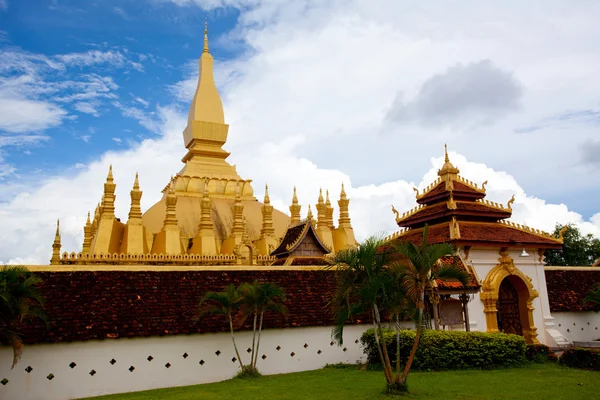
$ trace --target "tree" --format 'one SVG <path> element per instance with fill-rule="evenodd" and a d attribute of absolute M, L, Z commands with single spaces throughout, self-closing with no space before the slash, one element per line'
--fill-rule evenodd
<path fill-rule="evenodd" d="M 577 227 L 573 224 L 563 225 L 557 223 L 553 235 L 559 236 L 564 227 L 566 229 L 562 234 L 564 239 L 563 248 L 555 250 L 548 250 L 545 254 L 545 264 L 551 266 L 588 266 L 593 264 L 600 256 L 600 239 L 596 238 L 591 234 L 583 235 Z"/>
<path fill-rule="evenodd" d="M 243 298 L 242 302 L 245 310 L 245 315 L 253 315 L 253 337 L 251 351 L 251 361 L 247 369 L 249 373 L 257 374 L 258 372 L 256 365 L 257 361 L 264 315 L 267 312 L 275 312 L 283 315 L 287 315 L 287 308 L 281 303 L 285 301 L 285 294 L 282 288 L 273 283 L 262 283 L 255 281 L 252 283 L 247 283 L 243 284 L 238 288 Z"/>
<path fill-rule="evenodd" d="M 585 305 L 586 304 L 590 303 L 592 306 L 595 312 L 600 312 L 600 283 L 599 281 L 583 300 Z"/>
<path fill-rule="evenodd" d="M 225 316 L 229 323 L 232 340 L 237 359 L 238 359 L 242 372 L 246 369 L 245 368 L 236 344 L 234 332 L 234 316 L 240 309 L 240 304 L 242 300 L 242 296 L 237 288 L 231 283 L 223 292 L 207 292 L 200 301 L 199 306 L 200 313 L 198 318 L 205 315 L 210 314 Z"/>
<path fill-rule="evenodd" d="M 399 261 L 393 265 L 392 269 L 399 275 L 406 297 L 417 307 L 417 327 L 415 339 L 408 359 L 401 376 L 397 375 L 395 382 L 395 389 L 401 392 L 407 391 L 406 380 L 418 348 L 419 342 L 423 327 L 423 315 L 425 307 L 425 293 L 433 290 L 435 280 L 457 280 L 466 285 L 469 279 L 469 274 L 458 265 L 454 264 L 449 265 L 439 264 L 439 260 L 443 257 L 454 253 L 454 248 L 448 243 L 434 244 L 427 244 L 427 237 L 428 228 L 425 224 L 422 243 L 419 247 L 410 242 L 400 242 L 395 249 L 400 257 Z"/>
<path fill-rule="evenodd" d="M 48 321 L 43 309 L 44 303 L 44 299 L 37 286 L 43 281 L 26 268 L 22 266 L 4 266 L 0 271 L 0 338 L 10 343 L 13 349 L 13 358 L 12 369 L 16 364 L 21 356 L 23 349 L 22 335 L 19 331 L 25 321 L 34 318 L 39 318 L 46 322 Z"/>
<path fill-rule="evenodd" d="M 370 315 L 373 323 L 375 340 L 378 352 L 386 380 L 389 393 L 394 391 L 394 375 L 387 348 L 383 341 L 383 333 L 382 320 L 385 316 L 400 315 L 395 311 L 400 309 L 403 298 L 398 278 L 387 266 L 389 255 L 383 240 L 377 237 L 370 237 L 358 246 L 342 250 L 335 255 L 336 281 L 335 291 L 329 305 L 334 313 L 334 327 L 331 335 L 338 345 L 343 345 L 343 330 L 346 322 L 360 315 Z M 397 372 L 400 372 L 400 365 L 397 361 Z"/>

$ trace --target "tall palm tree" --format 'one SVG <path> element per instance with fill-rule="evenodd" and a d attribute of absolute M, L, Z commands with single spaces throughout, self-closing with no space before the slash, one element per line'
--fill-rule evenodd
<path fill-rule="evenodd" d="M 273 283 L 262 283 L 255 281 L 252 283 L 241 284 L 240 291 L 247 314 L 253 314 L 253 336 L 250 367 L 254 370 L 256 370 L 260 340 L 264 316 L 265 312 L 275 312 L 283 315 L 287 315 L 287 309 L 283 303 L 285 300 L 285 294 L 282 288 Z M 258 330 L 257 327 L 257 319 L 258 321 Z"/>
<path fill-rule="evenodd" d="M 240 304 L 242 300 L 242 296 L 237 288 L 231 283 L 223 292 L 207 292 L 200 301 L 199 306 L 199 317 L 209 314 L 225 316 L 228 320 L 234 349 L 242 370 L 243 372 L 245 368 L 236 344 L 234 332 L 234 316 L 240 309 Z"/>
<path fill-rule="evenodd" d="M 24 321 L 32 318 L 39 318 L 47 323 L 47 318 L 43 309 L 44 303 L 44 299 L 37 286 L 43 281 L 26 268 L 22 266 L 4 266 L 0 271 L 0 336 L 10 343 L 13 349 L 13 358 L 12 369 L 16 364 L 21 356 L 23 348 L 22 336 L 19 332 L 21 326 Z"/>
<path fill-rule="evenodd" d="M 414 343 L 402 375 L 397 374 L 395 381 L 396 391 L 406 391 L 406 379 L 414 359 L 418 346 L 423 326 L 423 315 L 425 307 L 425 293 L 432 290 L 435 280 L 457 280 L 465 286 L 469 280 L 469 274 L 456 264 L 447 265 L 438 263 L 440 259 L 445 256 L 454 254 L 454 249 L 449 243 L 427 244 L 427 236 L 428 228 L 426 224 L 423 233 L 423 239 L 421 245 L 417 246 L 410 242 L 400 242 L 395 249 L 401 260 L 393 264 L 392 268 L 399 276 L 407 298 L 413 303 L 417 310 L 417 329 Z"/>
<path fill-rule="evenodd" d="M 343 330 L 346 322 L 361 314 L 371 314 L 377 348 L 388 386 L 393 384 L 393 371 L 386 345 L 383 341 L 382 315 L 386 315 L 385 311 L 393 310 L 401 300 L 399 293 L 396 276 L 387 267 L 389 253 L 385 248 L 385 241 L 381 238 L 373 236 L 356 247 L 344 249 L 335 255 L 336 285 L 334 294 L 329 304 L 334 314 L 334 327 L 332 333 L 332 337 L 339 345 L 343 345 Z"/>

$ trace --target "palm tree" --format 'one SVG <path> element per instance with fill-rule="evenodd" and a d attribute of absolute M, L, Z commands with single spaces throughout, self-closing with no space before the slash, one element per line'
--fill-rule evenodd
<path fill-rule="evenodd" d="M 234 325 L 233 320 L 234 316 L 240 308 L 240 304 L 242 300 L 242 296 L 237 288 L 231 283 L 223 292 L 207 292 L 200 301 L 199 306 L 200 313 L 198 318 L 204 315 L 209 314 L 220 315 L 225 316 L 228 320 L 234 349 L 242 371 L 246 370 L 236 344 L 234 332 Z"/>
<path fill-rule="evenodd" d="M 4 266 L 0 271 L 0 336 L 12 345 L 14 355 L 11 370 L 15 366 L 21 356 L 23 348 L 22 338 L 19 329 L 24 321 L 33 318 L 40 318 L 47 323 L 47 318 L 43 310 L 44 299 L 37 286 L 43 281 L 26 268 L 22 266 Z"/>
<path fill-rule="evenodd" d="M 253 314 L 253 338 L 252 343 L 250 369 L 257 372 L 257 360 L 264 315 L 267 312 L 275 312 L 283 315 L 287 315 L 287 308 L 281 303 L 285 301 L 285 294 L 282 288 L 273 283 L 262 283 L 255 281 L 252 283 L 247 283 L 240 286 L 239 290 L 242 295 L 244 306 L 248 315 Z M 258 331 L 257 328 L 257 319 L 258 321 Z"/>
<path fill-rule="evenodd" d="M 393 371 L 386 345 L 383 341 L 382 315 L 386 310 L 393 313 L 398 308 L 402 298 L 397 282 L 397 278 L 387 266 L 389 253 L 386 249 L 383 239 L 373 236 L 356 247 L 344 249 L 335 255 L 336 281 L 336 288 L 329 305 L 334 313 L 334 327 L 332 333 L 332 337 L 339 345 L 343 345 L 343 330 L 346 322 L 361 314 L 370 314 L 373 322 L 375 339 L 379 355 L 388 386 L 394 384 Z"/>
<path fill-rule="evenodd" d="M 427 244 L 427 236 L 428 228 L 425 224 L 421 246 L 417 246 L 410 242 L 400 242 L 395 249 L 401 260 L 393 264 L 392 268 L 399 276 L 407 298 L 413 303 L 417 310 L 417 329 L 414 343 L 402 375 L 397 374 L 395 381 L 396 391 L 406 391 L 406 379 L 414 359 L 418 346 L 423 326 L 423 315 L 425 307 L 425 293 L 432 290 L 435 280 L 457 280 L 464 285 L 468 284 L 469 274 L 456 264 L 439 264 L 439 260 L 445 256 L 454 254 L 454 249 L 449 243 Z"/>

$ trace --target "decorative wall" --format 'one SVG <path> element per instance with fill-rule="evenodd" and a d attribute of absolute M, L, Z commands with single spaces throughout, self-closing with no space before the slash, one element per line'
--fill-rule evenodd
<path fill-rule="evenodd" d="M 20 362 L 11 371 L 12 351 L 7 347 L 0 347 L 0 400 L 63 400 L 107 394 L 214 382 L 228 379 L 234 376 L 239 368 L 229 333 L 207 333 L 201 334 L 107 340 L 90 340 L 83 342 L 27 345 Z M 343 347 L 331 343 L 331 327 L 312 327 L 280 329 L 269 329 L 263 332 L 259 352 L 258 367 L 263 374 L 275 374 L 317 369 L 328 363 L 354 363 L 364 360 L 359 340 L 360 336 L 369 326 L 363 325 L 354 325 L 346 327 Z M 247 351 L 253 341 L 251 332 L 246 331 L 236 334 L 239 349 L 244 362 L 249 362 L 250 355 Z"/>

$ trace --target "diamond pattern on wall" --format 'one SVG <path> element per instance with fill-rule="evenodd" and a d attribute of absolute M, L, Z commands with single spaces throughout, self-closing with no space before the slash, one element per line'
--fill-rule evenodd
<path fill-rule="evenodd" d="M 89 375 L 94 376 L 96 373 L 96 371 L 92 369 L 89 373 Z"/>
<path fill-rule="evenodd" d="M 234 363 L 238 360 L 236 359 L 238 358 L 234 357 L 230 360 Z"/>
<path fill-rule="evenodd" d="M 166 363 L 165 366 L 167 369 L 171 367 L 171 364 L 170 363 Z"/>
<path fill-rule="evenodd" d="M 187 352 L 183 354 L 182 357 L 185 359 L 189 356 Z"/>
<path fill-rule="evenodd" d="M 110 360 L 110 364 L 113 365 L 117 362 L 114 358 Z"/>
<path fill-rule="evenodd" d="M 318 350 L 317 353 L 319 355 L 323 352 L 320 350 Z"/>
<path fill-rule="evenodd" d="M 130 366 L 129 371 L 132 372 L 136 369 L 135 368 L 134 366 Z"/>
<path fill-rule="evenodd" d="M 55 376 L 51 373 L 47 376 L 48 381 L 49 380 L 55 379 L 54 378 Z"/>
<path fill-rule="evenodd" d="M 344 346 L 343 351 L 346 352 L 347 350 L 346 346 L 345 348 Z"/>
<path fill-rule="evenodd" d="M 77 364 L 75 362 L 71 362 L 69 365 L 69 366 L 71 369 L 75 368 Z"/>
<path fill-rule="evenodd" d="M 9 381 L 8 379 L 4 378 L 4 380 L 3 378 L 1 382 L 0 380 L 0 382 L 2 385 L 6 385 Z"/>
<path fill-rule="evenodd" d="M 250 348 L 248 348 L 247 351 L 249 353 L 251 353 L 252 349 Z"/>
<path fill-rule="evenodd" d="M 331 341 L 330 344 L 330 346 L 333 346 L 334 345 L 334 341 Z"/>
<path fill-rule="evenodd" d="M 303 347 L 306 348 L 308 347 L 308 345 L 306 342 Z"/>
<path fill-rule="evenodd" d="M 292 357 L 296 356 L 295 355 L 295 353 L 293 352 L 289 355 Z"/>
<path fill-rule="evenodd" d="M 263 355 L 261 358 L 264 360 L 268 357 L 264 354 Z"/>
<path fill-rule="evenodd" d="M 151 356 L 151 355 L 147 357 L 147 360 L 150 362 L 155 358 Z"/>
<path fill-rule="evenodd" d="M 200 365 L 204 365 L 205 363 L 205 361 L 204 360 L 200 360 L 199 363 Z"/>
<path fill-rule="evenodd" d="M 276 349 L 277 351 L 281 350 L 281 346 L 277 346 Z"/>
<path fill-rule="evenodd" d="M 221 354 L 220 350 L 218 350 L 214 353 L 218 356 Z"/>
<path fill-rule="evenodd" d="M 29 373 L 34 369 L 30 366 L 29 365 L 26 369 L 25 367 L 25 371 L 28 373 Z"/>

